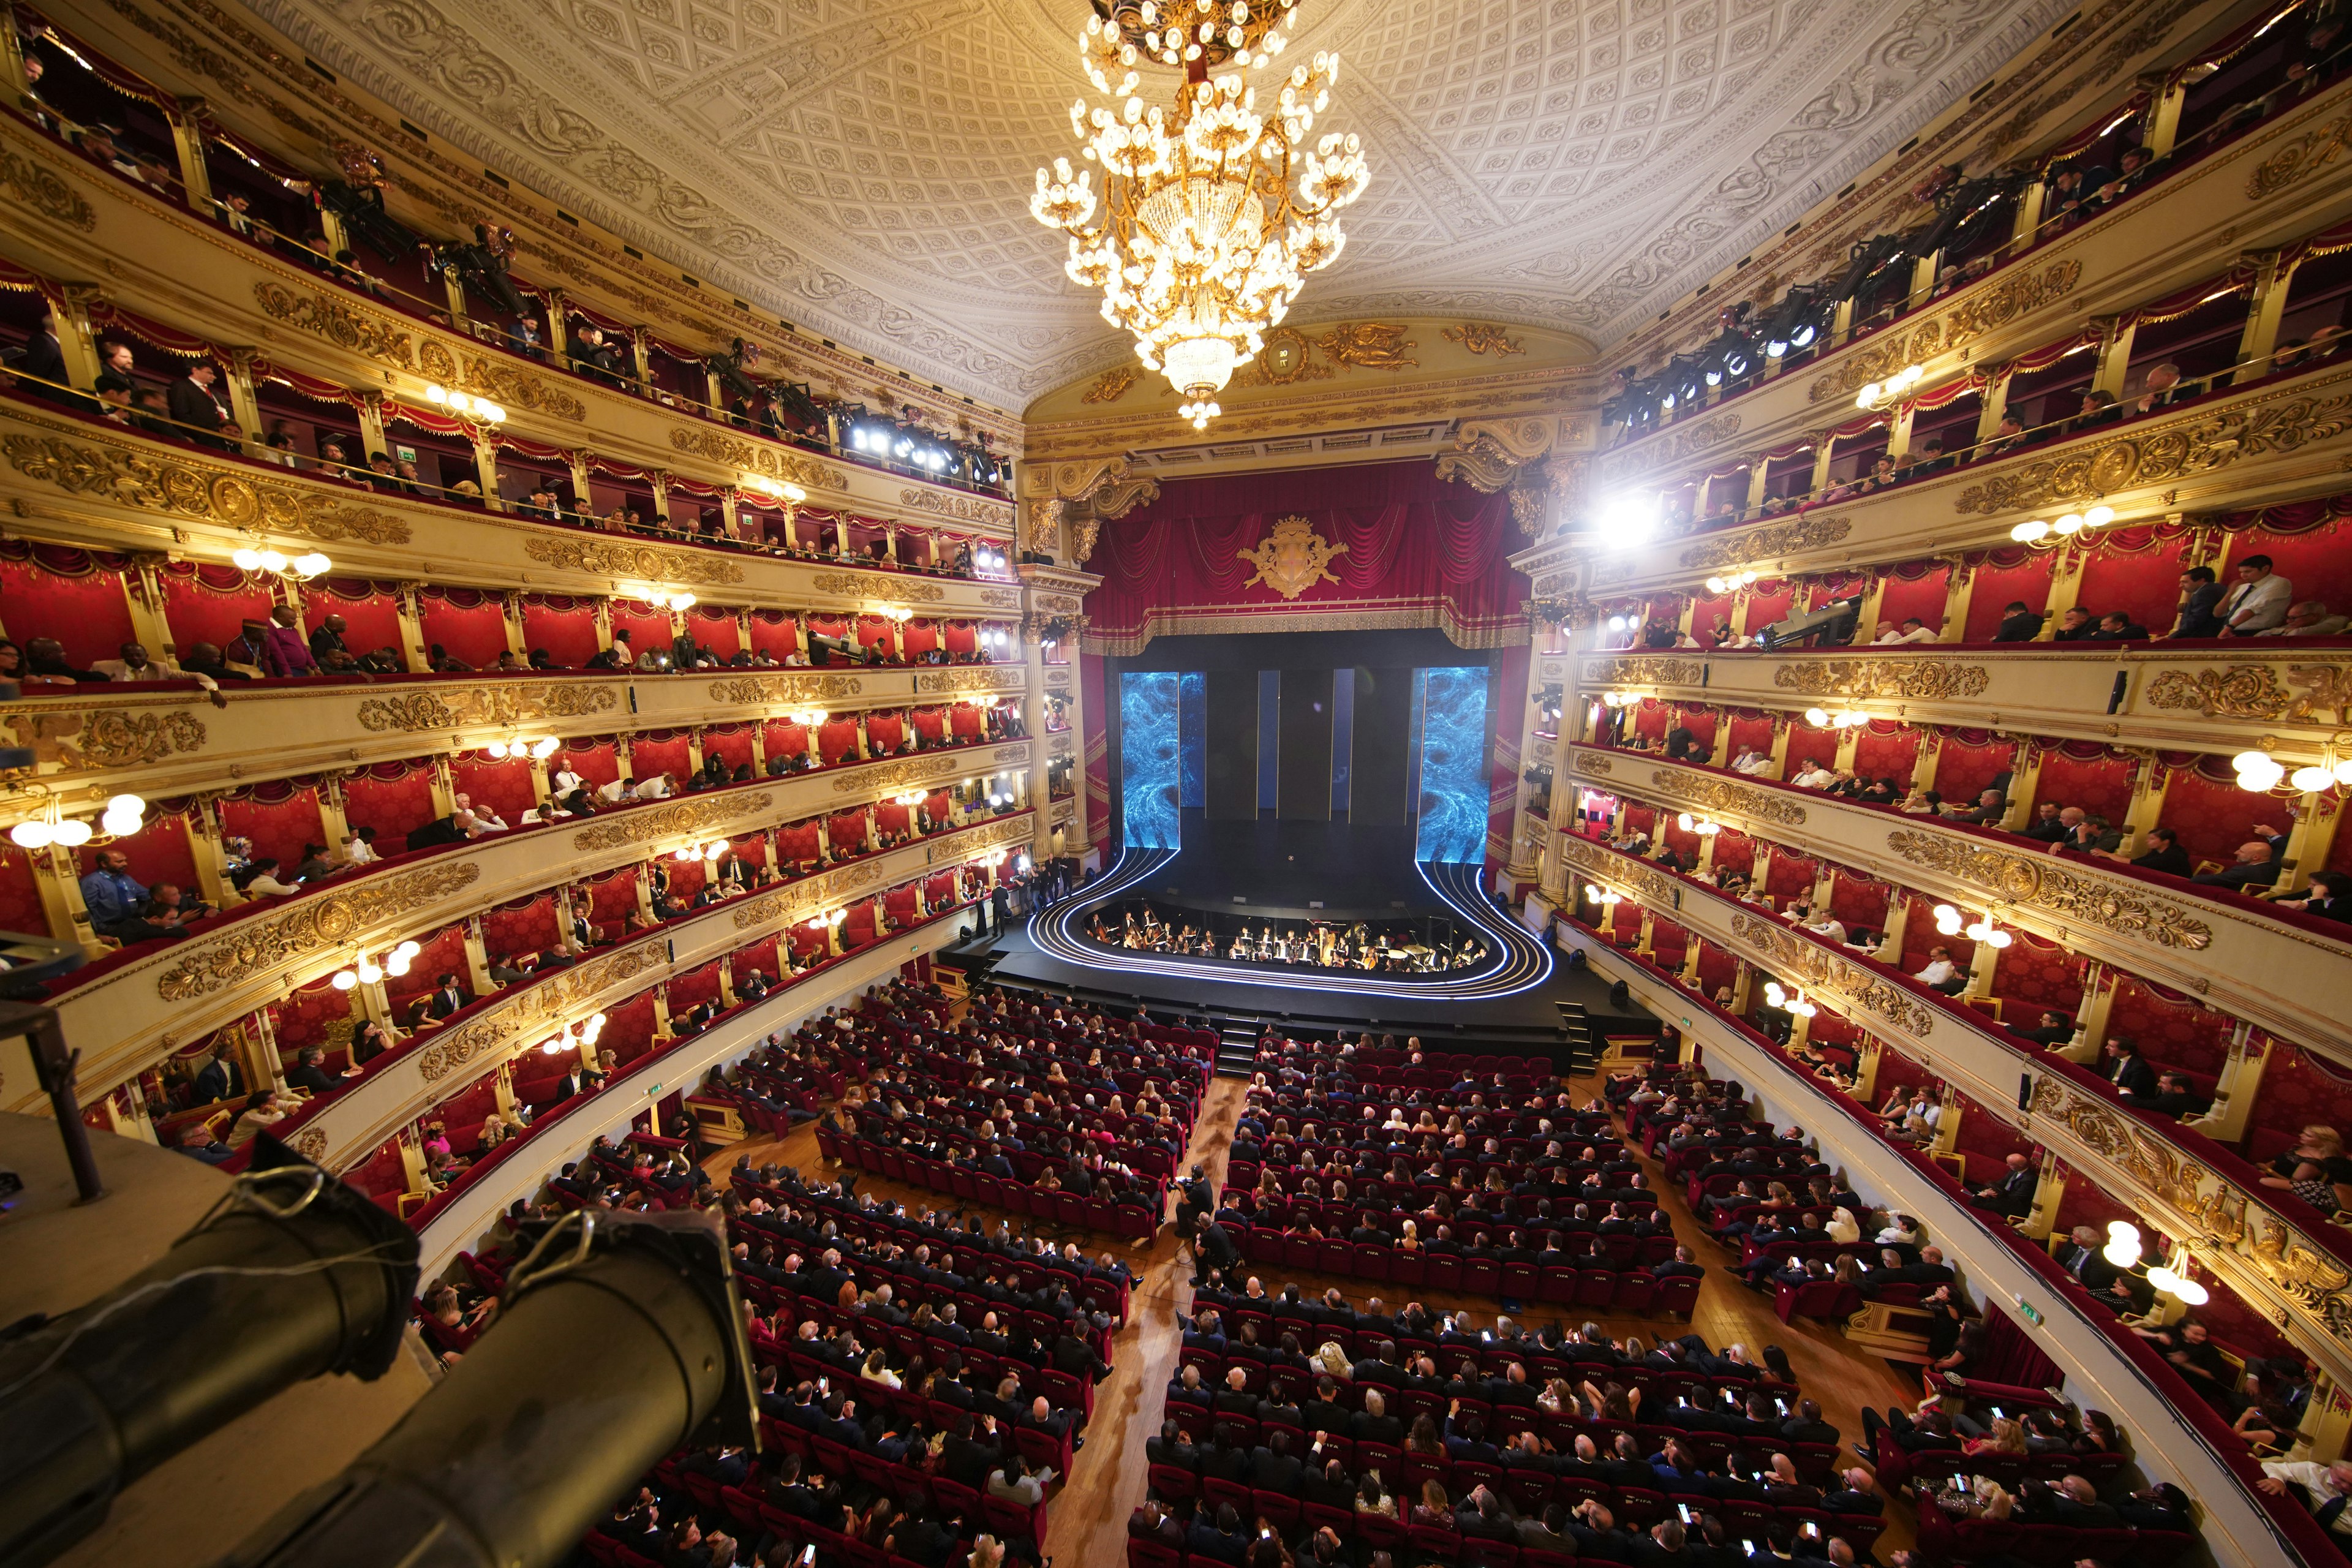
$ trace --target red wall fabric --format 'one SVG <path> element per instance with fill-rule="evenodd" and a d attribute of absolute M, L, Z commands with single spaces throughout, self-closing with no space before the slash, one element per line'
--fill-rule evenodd
<path fill-rule="evenodd" d="M 2352 1075 L 2293 1045 L 2282 1041 L 2272 1047 L 2249 1123 L 2246 1151 L 2250 1159 L 2265 1163 L 2295 1143 L 2304 1126 L 2328 1125 L 2340 1131 L 2352 1130 Z"/>
<path fill-rule="evenodd" d="M 734 610 L 730 607 L 698 605 L 690 606 L 687 616 L 688 627 L 698 646 L 714 651 L 722 658 L 730 658 L 743 647 Z"/>
<path fill-rule="evenodd" d="M 435 820 L 437 815 L 431 795 L 431 770 L 421 763 L 394 773 L 391 765 L 371 770 L 347 781 L 344 786 L 346 819 L 354 826 L 373 826 L 378 835 L 377 851 L 380 855 L 397 852 L 400 840 L 407 834 Z"/>
<path fill-rule="evenodd" d="M 568 758 L 572 770 L 592 787 L 614 782 L 619 778 L 617 746 L 612 740 L 569 740 L 550 761 L 551 771 L 559 761 Z"/>
<path fill-rule="evenodd" d="M 2121 825 L 2128 807 L 2132 790 L 2133 765 L 2127 759 L 2102 756 L 2092 760 L 2069 755 L 2062 747 L 2044 755 L 2034 801 L 2037 805 L 2046 801 L 2105 816 L 2112 825 Z M 1939 785 L 1939 791 L 1948 802 L 1959 797 Z"/>
<path fill-rule="evenodd" d="M 503 605 L 495 595 L 483 595 L 476 604 L 464 601 L 477 596 L 461 589 L 447 597 L 429 590 L 419 595 L 420 619 L 427 647 L 438 643 L 449 654 L 478 669 L 494 668 L 500 654 L 509 651 Z"/>
<path fill-rule="evenodd" d="M 1884 928 L 1891 893 L 1890 885 L 1839 871 L 1832 876 L 1832 912 L 1851 930 L 1858 926 L 1878 931 Z"/>
<path fill-rule="evenodd" d="M 2229 559 L 2232 563 L 2257 552 L 2272 556 L 2275 572 L 2291 581 L 2294 600 L 2318 599 L 2337 613 L 2352 597 L 2352 519 L 2341 519 L 2305 531 L 2289 535 L 2253 530 L 2232 542 Z M 2221 574 L 2224 583 L 2235 583 L 2234 573 L 2226 570 Z"/>
<path fill-rule="evenodd" d="M 866 726 L 870 750 L 876 756 L 896 751 L 906 739 L 906 722 L 899 714 L 877 712 L 866 715 Z"/>
<path fill-rule="evenodd" d="M 616 637 L 625 631 L 635 658 L 653 649 L 666 649 L 674 638 L 669 613 L 638 602 L 615 599 L 610 603 L 610 618 Z"/>
<path fill-rule="evenodd" d="M 753 612 L 751 619 L 751 645 L 754 651 L 765 651 L 781 662 L 797 650 L 797 628 L 794 619 L 782 612 L 762 610 Z"/>
<path fill-rule="evenodd" d="M 1727 830 L 1715 836 L 1711 864 L 1719 871 L 1749 874 L 1752 870 L 1755 842 L 1746 836 Z"/>
<path fill-rule="evenodd" d="M 305 787 L 283 801 L 272 802 L 231 798 L 221 799 L 217 807 L 226 835 L 250 838 L 255 858 L 268 857 L 278 859 L 281 881 L 299 863 L 305 844 L 323 844 L 326 839 L 317 790 Z"/>
<path fill-rule="evenodd" d="M 331 614 L 345 617 L 344 642 L 354 657 L 389 647 L 398 652 L 403 647 L 396 594 L 366 580 L 320 579 L 306 586 L 306 624 L 315 626 Z M 402 653 L 402 668 L 405 668 L 405 656 Z"/>
<path fill-rule="evenodd" d="M 126 854 L 131 874 L 150 886 L 165 881 L 176 883 L 192 901 L 201 897 L 186 814 L 154 816 L 152 812 L 139 833 L 110 847 Z M 79 870 L 85 873 L 94 866 L 95 851 L 84 849 L 75 853 Z M 6 929 L 41 929 L 38 925 L 29 928 L 10 926 Z M 32 908 L 38 910 L 37 898 Z"/>
<path fill-rule="evenodd" d="M 267 621 L 274 603 L 266 584 L 257 579 L 250 582 L 236 567 L 211 563 L 177 563 L 166 566 L 160 574 L 165 615 L 175 647 L 184 652 L 201 640 L 224 647 L 241 634 L 243 621 L 248 618 Z M 312 626 L 328 611 L 317 608 L 308 621 Z"/>
<path fill-rule="evenodd" d="M 751 765 L 752 759 L 752 731 L 750 725 L 705 728 L 702 745 L 706 761 L 714 756 L 723 759 L 730 768 Z"/>
<path fill-rule="evenodd" d="M 2293 828 L 2285 801 L 2238 788 L 2233 779 L 2215 779 L 2198 767 L 2172 769 L 2158 821 L 2176 831 L 2192 861 L 2215 860 L 2225 866 L 2233 862 L 2237 847 L 2254 838 L 2257 825 L 2283 831 Z M 2205 766 L 2226 767 L 2226 759 L 2207 759 Z"/>
<path fill-rule="evenodd" d="M 1877 620 L 1899 626 L 1906 618 L 1917 617 L 1931 632 L 1941 630 L 1949 568 L 1940 564 L 1915 580 L 1890 574 L 1886 578 Z"/>
<path fill-rule="evenodd" d="M 467 752 L 452 760 L 451 770 L 456 791 L 467 795 L 477 810 L 488 808 L 512 826 L 537 805 L 532 779 L 540 765 L 526 757 L 494 760 L 480 752 Z"/>
<path fill-rule="evenodd" d="M 2096 616 L 2119 608 L 2128 612 L 2152 633 L 2167 632 L 2174 622 L 2179 596 L 2178 579 L 2183 568 L 2184 538 L 2149 528 L 2104 530 L 2086 554 L 2075 602 Z"/>
<path fill-rule="evenodd" d="M 499 907 L 486 912 L 482 919 L 485 950 L 494 959 L 545 951 L 554 946 L 560 936 L 555 900 L 551 894 L 539 894 L 516 905 Z"/>
<path fill-rule="evenodd" d="M 1909 788 L 1920 740 L 1919 732 L 1906 726 L 1885 721 L 1872 721 L 1858 736 L 1855 752 L 1855 773 L 1866 779 L 1891 778 L 1904 791 Z"/>
<path fill-rule="evenodd" d="M 1786 754 L 1786 777 L 1792 779 L 1804 770 L 1801 764 L 1809 761 L 1818 761 L 1822 766 L 1834 769 L 1839 744 L 1835 730 L 1817 729 L 1793 719 L 1790 723 L 1789 746 Z"/>
<path fill-rule="evenodd" d="M 2118 982 L 2111 1005 L 2107 1031 L 2108 1038 L 2132 1038 L 2151 1063 L 2211 1077 L 2225 1065 L 2232 1021 L 2226 1016 L 2148 982 L 2127 976 Z"/>
<path fill-rule="evenodd" d="M 808 753 L 810 735 L 806 727 L 771 718 L 765 721 L 762 741 L 764 754 L 772 760 L 781 757 L 803 756 Z"/>
<path fill-rule="evenodd" d="M 454 973 L 460 989 L 471 994 L 475 988 L 466 958 L 464 928 L 454 922 L 419 940 L 420 952 L 413 957 L 407 973 L 397 976 L 386 975 L 383 985 L 395 1016 L 405 1026 L 411 1001 L 435 989 L 441 975 Z"/>
<path fill-rule="evenodd" d="M 716 1000 L 719 995 L 719 961 L 714 960 L 671 978 L 667 987 L 667 1005 L 673 1019 L 705 1000 Z"/>
<path fill-rule="evenodd" d="M 5 621 L 7 636 L 22 646 L 39 637 L 58 639 L 69 664 L 85 669 L 94 660 L 117 658 L 121 645 L 134 637 L 121 572 L 104 568 L 91 569 L 92 557 L 82 551 L 35 546 L 26 556 L 0 555 L 0 621 Z"/>
<path fill-rule="evenodd" d="M 638 867 L 625 867 L 607 876 L 581 882 L 578 886 L 587 896 L 586 917 L 607 935 L 619 931 L 629 915 L 637 910 L 636 888 Z M 575 900 L 575 910 L 581 907 Z"/>
<path fill-rule="evenodd" d="M 1985 744 L 1969 744 L 1947 734 L 1943 739 L 1933 788 L 1948 802 L 1972 801 L 2001 773 L 2011 770 L 2017 743 L 2003 739 Z"/>
<path fill-rule="evenodd" d="M 2006 927 L 2013 940 L 2011 946 L 2000 952 L 1994 971 L 1993 994 L 2006 1000 L 2002 1022 L 2013 1027 L 2033 1027 L 2038 1021 L 2038 1011 L 2047 1008 L 2073 1017 L 2082 997 L 2084 961 L 2060 943 L 2047 943 L 2024 931 Z"/>
<path fill-rule="evenodd" d="M 641 735 L 631 742 L 630 761 L 632 780 L 642 782 L 659 773 L 667 773 L 681 780 L 693 770 L 689 756 L 689 737 L 683 731 Z"/>
<path fill-rule="evenodd" d="M 557 668 L 580 668 L 599 651 L 593 609 L 590 602 L 527 595 L 521 606 L 526 649 L 545 649 Z"/>
<path fill-rule="evenodd" d="M 1087 600 L 1092 632 L 1113 652 L 1136 652 L 1151 636 L 1214 616 L 1218 630 L 1234 629 L 1234 618 L 1283 617 L 1341 609 L 1386 612 L 1400 626 L 1439 626 L 1462 647 L 1496 647 L 1521 634 L 1518 605 L 1529 593 L 1525 578 L 1509 568 L 1507 555 L 1521 543 L 1506 494 L 1482 495 L 1468 485 L 1442 482 L 1425 461 L 1180 480 L 1164 485 L 1159 500 L 1104 526 L 1087 566 L 1106 580 Z M 1347 548 L 1328 560 L 1332 581 L 1318 581 L 1289 601 L 1255 576 L 1255 566 L 1241 555 L 1267 539 L 1278 519 L 1302 515 L 1328 546 Z"/>
<path fill-rule="evenodd" d="M 596 1046 L 600 1053 L 610 1055 L 617 1066 L 624 1066 L 648 1052 L 652 1047 L 655 1024 L 654 995 L 650 990 L 610 1006 L 606 1011 L 606 1023 Z"/>
<path fill-rule="evenodd" d="M 2022 601 L 2036 612 L 2046 608 L 2055 556 L 2041 552 L 2009 567 L 1988 563 L 1975 569 L 1963 640 L 1971 642 L 1992 641 L 2004 616 L 2004 607 L 2012 601 Z"/>
<path fill-rule="evenodd" d="M 292 991 L 268 1009 L 274 1036 L 282 1055 L 290 1058 L 304 1047 L 326 1044 L 331 1026 L 355 1017 L 354 993 L 336 990 L 330 977 Z"/>
<path fill-rule="evenodd" d="M 12 844 L 0 844 L 0 930 L 39 935 L 52 934 L 40 895 L 29 852 Z M 131 866 L 135 875 L 147 876 L 142 862 L 134 857 Z"/>

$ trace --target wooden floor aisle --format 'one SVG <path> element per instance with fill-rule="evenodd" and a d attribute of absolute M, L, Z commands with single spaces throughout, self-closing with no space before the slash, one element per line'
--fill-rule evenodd
<path fill-rule="evenodd" d="M 1146 1495 L 1145 1441 L 1159 1431 L 1165 1387 L 1178 1368 L 1181 1346 L 1175 1316 L 1192 1311 L 1191 1256 L 1165 1226 L 1149 1244 L 1123 1244 L 1098 1233 L 1045 1227 L 1056 1239 L 1076 1240 L 1092 1255 L 1109 1249 L 1138 1273 L 1129 1321 L 1114 1334 L 1111 1373 L 1097 1389 L 1097 1410 L 1070 1476 L 1048 1498 L 1048 1552 L 1061 1563 L 1102 1568 L 1125 1562 L 1125 1522 Z M 1630 1314 L 1600 1314 L 1597 1319 L 1615 1336 L 1638 1333 L 1653 1341 L 1696 1331 L 1713 1346 L 1780 1344 L 1786 1350 L 1803 1392 L 1817 1400 L 1849 1447 L 1859 1436 L 1862 1407 L 1917 1403 L 1919 1382 L 1850 1347 L 1832 1325 L 1779 1322 L 1768 1298 L 1748 1289 L 1719 1268 L 1731 1256 L 1709 1242 L 1675 1187 L 1660 1183 L 1658 1163 L 1643 1161 L 1677 1236 L 1708 1270 L 1690 1324 Z M 1244 1097 L 1244 1080 L 1220 1077 L 1210 1085 L 1185 1163 L 1202 1162 L 1219 1184 Z M 814 1123 L 804 1123 L 786 1138 L 737 1143 L 705 1162 L 716 1180 L 744 1153 L 758 1164 L 781 1163 L 828 1180 L 848 1169 L 825 1165 L 817 1150 Z M 919 1206 L 957 1207 L 952 1196 L 858 1172 L 856 1190 Z M 1269 1292 L 1293 1280 L 1310 1294 L 1336 1285 L 1359 1307 L 1372 1293 L 1361 1280 L 1316 1274 L 1271 1271 L 1261 1276 Z M 1434 1310 L 1471 1310 L 1483 1325 L 1493 1321 L 1494 1300 L 1423 1291 L 1417 1297 Z M 1907 1507 L 1890 1507 L 1876 1556 L 1910 1545 L 1914 1533 Z M 1520 1314 L 1531 1327 L 1551 1320 L 1545 1312 Z M 1596 1082 L 1577 1084 L 1581 1093 L 1598 1092 Z"/>

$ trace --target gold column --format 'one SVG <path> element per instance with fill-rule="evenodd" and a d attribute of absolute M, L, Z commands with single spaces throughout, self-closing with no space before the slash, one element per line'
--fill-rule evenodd
<path fill-rule="evenodd" d="M 359 458 L 359 466 L 364 467 L 370 458 L 389 451 L 384 426 L 383 395 L 370 390 L 362 395 L 355 409 L 362 434 L 363 452 Z"/>
<path fill-rule="evenodd" d="M 7 8 L 8 15 L 0 16 L 0 93 L 5 93 L 5 103 L 23 108 L 28 115 L 34 115 L 33 98 L 26 85 L 22 36 L 14 26 L 13 5 Z"/>
<path fill-rule="evenodd" d="M 2128 857 L 2144 849 L 2146 833 L 2158 824 L 2169 782 L 2169 770 L 2161 769 L 2151 752 L 2137 755 L 2133 788 L 2123 823 L 2124 837 L 2122 851 Z"/>
<path fill-rule="evenodd" d="M 648 389 L 653 385 L 650 363 L 649 332 L 646 328 L 639 327 L 631 331 L 629 338 L 635 374 L 642 386 Z"/>
<path fill-rule="evenodd" d="M 449 758 L 446 753 L 432 757 L 429 788 L 436 815 L 448 815 L 454 811 L 456 789 Z"/>
<path fill-rule="evenodd" d="M 2170 153 L 2176 143 L 2180 116 L 2188 86 L 2185 77 L 2177 71 L 2144 72 L 2137 84 L 2151 94 L 2143 142 L 2158 160 Z"/>
<path fill-rule="evenodd" d="M 422 584 L 415 583 L 404 583 L 399 585 L 396 614 L 409 670 L 413 673 L 429 673 L 430 666 L 416 595 Z"/>
<path fill-rule="evenodd" d="M 2315 795 L 2307 793 L 2300 797 L 2301 814 L 2291 826 L 2284 857 L 2280 888 L 2288 891 L 2300 890 L 2307 884 L 2311 871 L 2325 868 L 2342 820 L 2342 804 L 2333 791 Z"/>
<path fill-rule="evenodd" d="M 2007 397 L 2013 373 L 2011 367 L 2005 364 L 1982 373 L 1985 378 L 1979 389 L 1980 406 L 1974 444 L 1980 445 L 1993 438 L 2006 412 Z"/>
<path fill-rule="evenodd" d="M 1857 613 L 1855 627 L 1850 646 L 1868 646 L 1876 636 L 1876 626 L 1884 599 L 1885 579 L 1882 574 L 1874 573 L 1870 584 L 1864 595 Z"/>
<path fill-rule="evenodd" d="M 78 942 L 87 958 L 97 958 L 108 950 L 93 930 L 79 887 L 79 868 L 70 848 L 53 844 L 41 850 L 29 851 L 28 856 L 51 934 L 58 941 Z"/>
<path fill-rule="evenodd" d="M 2018 1226 L 2022 1234 L 2036 1240 L 2046 1240 L 2053 1231 L 2066 1187 L 2066 1173 L 2054 1153 L 2044 1149 L 2037 1174 L 2037 1184 L 2031 1208 Z"/>
<path fill-rule="evenodd" d="M 2100 338 L 2092 388 L 2095 391 L 2105 391 L 2120 399 L 2123 394 L 2137 327 L 2137 322 L 2125 322 L 2118 317 L 2093 318 L 2092 324 L 2099 329 Z"/>
<path fill-rule="evenodd" d="M 87 392 L 94 387 L 100 368 L 94 334 L 86 310 L 89 301 L 99 297 L 100 291 L 95 284 L 67 284 L 48 297 L 50 326 L 58 340 L 69 384 Z"/>
<path fill-rule="evenodd" d="M 2021 742 L 2012 763 L 2008 808 L 2001 826 L 2013 832 L 2021 830 L 2031 822 L 2043 753 L 2030 742 Z"/>
<path fill-rule="evenodd" d="M 164 558 L 160 555 L 143 552 L 133 557 L 132 570 L 122 574 L 123 589 L 134 635 L 148 648 L 159 663 L 165 662 L 167 652 L 175 647 L 169 625 L 158 570 Z"/>
<path fill-rule="evenodd" d="M 2244 259 L 2254 263 L 2258 274 L 2250 300 L 2249 314 L 2237 353 L 2238 367 L 2231 378 L 2231 384 L 2242 384 L 2267 375 L 2294 268 L 2293 263 L 2283 263 L 2281 251 L 2271 249 L 2248 253 Z"/>
<path fill-rule="evenodd" d="M 470 431 L 471 443 L 478 471 L 477 481 L 481 488 L 484 509 L 493 511 L 509 510 L 500 490 L 496 449 L 489 429 L 477 426 Z"/>
<path fill-rule="evenodd" d="M 2021 251 L 2032 243 L 2040 225 L 2047 189 L 2043 182 L 2036 180 L 2021 191 L 2013 216 L 2011 248 Z"/>
<path fill-rule="evenodd" d="M 1963 640 L 1975 584 L 1975 571 L 1958 554 L 1950 557 L 1942 626 L 1937 640 L 1941 643 L 1957 643 Z"/>
<path fill-rule="evenodd" d="M 230 361 L 225 379 L 232 413 L 242 431 L 250 455 L 259 455 L 266 449 L 260 445 L 265 432 L 252 374 L 252 366 L 258 351 L 249 347 L 238 347 L 229 350 Z"/>
<path fill-rule="evenodd" d="M 501 595 L 502 616 L 508 647 L 520 662 L 528 663 L 529 653 L 528 637 L 524 624 L 522 596 L 520 591 L 509 590 Z"/>
<path fill-rule="evenodd" d="M 477 914 L 467 918 L 462 926 L 462 941 L 471 989 L 477 996 L 485 995 L 493 989 L 488 972 L 488 962 L 480 917 Z"/>

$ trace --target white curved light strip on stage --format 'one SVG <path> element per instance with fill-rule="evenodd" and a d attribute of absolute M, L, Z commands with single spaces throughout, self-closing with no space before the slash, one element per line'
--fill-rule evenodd
<path fill-rule="evenodd" d="M 1480 893 L 1476 866 L 1443 866 L 1433 879 L 1430 864 L 1416 863 L 1417 873 L 1443 903 L 1488 938 L 1497 955 L 1481 969 L 1421 982 L 1350 977 L 1350 972 L 1304 967 L 1290 971 L 1269 971 L 1216 960 L 1201 961 L 1121 951 L 1116 959 L 1072 932 L 1069 923 L 1085 911 L 1122 895 L 1166 864 L 1175 851 L 1124 851 L 1107 875 L 1081 896 L 1029 919 L 1026 932 L 1041 952 L 1072 964 L 1116 974 L 1139 973 L 1291 990 L 1312 990 L 1374 996 L 1440 1000 L 1491 999 L 1511 995 L 1543 984 L 1553 972 L 1551 947 L 1496 910 Z"/>

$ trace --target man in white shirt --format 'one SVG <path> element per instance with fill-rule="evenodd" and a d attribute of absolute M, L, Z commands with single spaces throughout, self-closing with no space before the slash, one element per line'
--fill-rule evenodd
<path fill-rule="evenodd" d="M 1937 639 L 1937 633 L 1925 626 L 1923 621 L 1916 617 L 1908 617 L 1902 622 L 1899 632 L 1892 637 L 1882 637 L 1879 641 L 1899 645 L 1933 643 Z"/>
<path fill-rule="evenodd" d="M 1957 968 L 1948 947 L 1938 945 L 1931 949 L 1930 962 L 1915 976 L 1922 984 L 1947 994 L 1954 994 L 1965 987 L 1967 976 Z"/>
<path fill-rule="evenodd" d="M 625 780 L 617 778 L 595 789 L 595 795 L 600 802 L 609 805 L 624 804 L 631 798 L 631 784 Z"/>
<path fill-rule="evenodd" d="M 641 801 L 667 798 L 673 792 L 669 776 L 666 773 L 656 773 L 636 783 L 632 788 L 631 798 Z"/>
<path fill-rule="evenodd" d="M 503 831 L 509 829 L 509 825 L 493 811 L 487 808 L 474 808 L 468 795 L 459 793 L 454 796 L 455 814 L 462 817 L 470 816 L 480 831 Z"/>
<path fill-rule="evenodd" d="M 1751 776 L 1769 771 L 1771 764 L 1769 755 L 1757 751 L 1752 748 L 1744 748 L 1731 764 L 1734 772 Z"/>
<path fill-rule="evenodd" d="M 2261 1491 L 2273 1495 L 2284 1495 L 2289 1482 L 2300 1484 L 2306 1489 L 2314 1514 L 2322 1520 L 2331 1533 L 2340 1536 L 2352 1535 L 2352 1507 L 2347 1507 L 2346 1500 L 2352 1497 L 2352 1462 L 2339 1460 L 2326 1465 L 2310 1461 L 2264 1460 L 2260 1463 L 2264 1478 L 2256 1484 Z"/>
<path fill-rule="evenodd" d="M 1825 788 L 1836 780 L 1834 772 L 1819 763 L 1815 762 L 1811 763 L 1791 782 L 1799 787 L 1812 789 Z"/>
<path fill-rule="evenodd" d="M 2221 624 L 2221 636 L 2248 636 L 2283 624 L 2293 603 L 2292 583 L 2272 571 L 2272 559 L 2266 555 L 2255 554 L 2236 564 L 2237 582 L 2214 612 Z"/>
<path fill-rule="evenodd" d="M 1833 914 L 1824 911 L 1822 920 L 1805 924 L 1802 929 L 1822 936 L 1830 941 L 1843 944 L 1847 939 L 1846 928 Z"/>
<path fill-rule="evenodd" d="M 580 790 L 584 781 L 572 768 L 568 755 L 559 753 L 555 759 L 555 769 L 552 780 L 553 795 L 559 801 Z"/>

